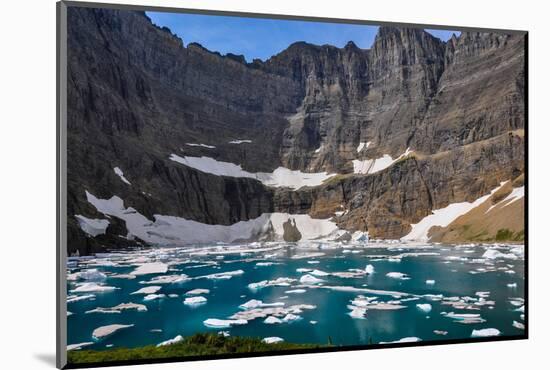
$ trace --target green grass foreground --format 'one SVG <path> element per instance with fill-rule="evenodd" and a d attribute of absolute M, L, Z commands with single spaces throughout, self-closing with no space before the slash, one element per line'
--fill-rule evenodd
<path fill-rule="evenodd" d="M 204 356 L 224 354 L 231 354 L 278 351 L 299 349 L 320 348 L 321 345 L 288 343 L 284 342 L 280 343 L 270 344 L 263 343 L 260 338 L 238 337 L 225 337 L 215 334 L 204 334 L 200 333 L 186 338 L 181 342 L 171 345 L 157 347 L 153 345 L 135 348 L 121 348 L 101 350 L 77 350 L 68 352 L 68 363 L 75 364 L 136 360 L 144 360 L 191 356 Z"/>

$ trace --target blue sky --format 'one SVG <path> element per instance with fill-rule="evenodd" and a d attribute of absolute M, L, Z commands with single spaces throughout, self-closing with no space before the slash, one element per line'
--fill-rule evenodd
<path fill-rule="evenodd" d="M 146 13 L 156 25 L 168 27 L 174 33 L 183 39 L 185 46 L 191 42 L 197 42 L 212 51 L 217 51 L 223 54 L 231 53 L 244 55 L 249 62 L 256 58 L 265 60 L 283 50 L 293 43 L 299 41 L 320 45 L 327 44 L 342 47 L 351 39 L 359 48 L 370 48 L 374 40 L 378 28 L 377 26 L 282 20 L 221 16 L 151 12 Z M 427 30 L 444 41 L 451 37 L 453 31 Z"/>

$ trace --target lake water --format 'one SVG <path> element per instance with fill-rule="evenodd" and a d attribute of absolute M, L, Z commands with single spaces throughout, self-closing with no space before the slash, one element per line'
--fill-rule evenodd
<path fill-rule="evenodd" d="M 344 245 L 332 243 L 308 243 L 296 245 L 285 243 L 248 244 L 250 245 L 151 249 L 122 252 L 69 260 L 67 294 L 72 298 L 94 296 L 68 303 L 68 344 L 87 343 L 86 349 L 101 349 L 156 344 L 180 335 L 185 336 L 200 332 L 224 332 L 232 336 L 279 337 L 289 342 L 347 345 L 387 342 L 413 337 L 423 340 L 470 339 L 474 330 L 495 328 L 503 335 L 523 335 L 524 267 L 523 246 L 492 245 L 488 246 L 403 245 L 397 244 Z M 237 313 L 248 319 L 247 323 L 224 328 L 207 326 L 204 322 L 209 319 L 225 320 Z M 119 313 L 86 312 L 100 307 L 107 308 L 130 302 L 146 305 L 147 311 L 124 310 Z M 94 329 L 111 324 L 135 325 L 98 340 L 91 336 Z M 194 289 L 208 289 L 210 293 L 199 295 L 207 299 L 206 303 L 195 306 L 184 305 L 185 293 Z M 144 302 L 144 295 L 130 293 L 149 286 L 160 286 L 158 293 L 166 296 Z M 253 299 L 278 307 L 256 307 L 256 319 L 239 306 Z M 178 282 L 146 284 L 161 276 L 181 275 Z M 139 275 L 136 269 L 144 264 L 143 268 L 167 268 L 168 272 Z M 284 322 L 273 324 L 263 323 L 268 315 Z M 266 286 L 253 289 L 248 284 L 262 282 Z M 288 278 L 277 281 L 285 286 L 270 286 L 276 278 Z M 84 286 L 92 292 L 73 292 Z M 118 289 L 102 292 L 92 291 L 112 287 Z M 289 306 L 294 314 L 284 320 Z M 308 305 L 299 310 L 294 305 Z"/>

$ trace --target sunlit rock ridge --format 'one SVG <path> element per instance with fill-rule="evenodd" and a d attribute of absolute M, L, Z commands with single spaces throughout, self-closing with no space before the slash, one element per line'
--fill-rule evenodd
<path fill-rule="evenodd" d="M 265 62 L 256 60 L 252 63 L 233 55 L 224 56 L 177 37 L 167 29 L 154 26 L 144 13 L 127 11 L 70 7 L 68 11 L 68 253 L 89 254 L 106 249 L 137 245 L 155 245 L 279 238 L 348 237 L 355 232 L 368 232 L 371 238 L 461 241 L 523 240 L 524 102 L 524 36 L 466 32 L 445 42 L 418 28 L 381 27 L 371 49 L 361 49 L 351 42 L 343 48 L 297 42 Z M 499 222 L 480 224 L 482 210 Z M 287 221 L 293 232 L 280 231 Z"/>

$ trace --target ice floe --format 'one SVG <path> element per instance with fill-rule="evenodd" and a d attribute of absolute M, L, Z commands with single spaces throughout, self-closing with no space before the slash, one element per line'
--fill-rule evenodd
<path fill-rule="evenodd" d="M 75 215 L 81 229 L 87 234 L 93 237 L 100 235 L 105 234 L 106 230 L 109 225 L 109 221 L 105 219 L 93 219 L 80 215 Z"/>
<path fill-rule="evenodd" d="M 448 331 L 440 330 L 433 330 L 433 333 L 437 335 L 443 335 L 443 336 L 448 334 Z"/>
<path fill-rule="evenodd" d="M 127 325 L 121 324 L 110 324 L 112 325 L 102 326 L 100 327 L 95 329 L 92 334 L 93 338 L 99 340 L 111 335 L 120 330 L 132 327 L 135 325 L 131 324 Z"/>
<path fill-rule="evenodd" d="M 169 159 L 200 171 L 219 176 L 224 176 L 242 178 L 250 178 L 255 179 L 261 182 L 265 185 L 275 187 L 288 187 L 294 189 L 298 189 L 304 186 L 317 186 L 322 184 L 326 180 L 336 175 L 325 172 L 315 173 L 305 173 L 298 170 L 294 171 L 283 167 L 279 167 L 270 173 L 263 172 L 253 173 L 243 170 L 241 166 L 233 163 L 221 161 L 208 157 L 203 156 L 199 157 L 192 157 L 188 156 L 182 157 L 172 153 Z"/>
<path fill-rule="evenodd" d="M 203 323 L 206 327 L 213 328 L 228 328 L 235 325 L 244 325 L 248 323 L 248 321 L 243 319 L 228 320 L 216 319 L 212 318 L 210 319 L 204 320 Z"/>
<path fill-rule="evenodd" d="M 207 299 L 205 297 L 201 296 L 192 296 L 194 297 L 189 297 L 184 299 L 183 303 L 186 305 L 191 306 L 198 306 L 206 303 L 207 301 Z"/>
<path fill-rule="evenodd" d="M 433 285 L 435 284 L 435 280 L 429 279 L 430 280 L 426 280 L 425 283 L 428 285 Z"/>
<path fill-rule="evenodd" d="M 180 335 L 177 336 L 173 338 L 162 342 L 156 345 L 156 347 L 166 346 L 168 345 L 172 345 L 183 341 L 185 339 Z"/>
<path fill-rule="evenodd" d="M 503 253 L 496 249 L 488 249 L 483 255 L 482 257 L 485 258 L 494 260 L 495 259 L 510 259 L 514 260 L 519 259 L 517 255 L 513 253 Z"/>
<path fill-rule="evenodd" d="M 209 289 L 195 288 L 197 289 L 190 290 L 185 293 L 185 295 L 196 295 L 209 294 L 210 292 L 210 290 Z"/>
<path fill-rule="evenodd" d="M 309 274 L 306 274 L 301 277 L 299 281 L 303 284 L 316 284 L 323 283 L 324 281 L 324 280 L 317 278 Z"/>
<path fill-rule="evenodd" d="M 86 295 L 73 295 L 67 296 L 67 303 L 71 303 L 80 301 L 85 300 L 94 299 L 96 296 L 93 294 L 90 294 Z"/>
<path fill-rule="evenodd" d="M 252 299 L 240 305 L 239 308 L 247 310 L 257 308 L 274 307 L 278 307 L 283 306 L 286 304 L 283 302 L 265 303 L 260 300 Z"/>
<path fill-rule="evenodd" d="M 485 329 L 480 329 L 478 330 L 474 329 L 471 334 L 471 337 L 485 337 L 496 336 L 500 335 L 501 332 L 497 329 L 493 328 L 489 328 Z"/>
<path fill-rule="evenodd" d="M 296 281 L 296 279 L 284 277 L 282 277 L 272 280 L 264 280 L 259 282 L 253 283 L 248 284 L 248 288 L 252 290 L 258 290 L 266 287 L 273 286 L 290 286 L 291 284 L 292 283 Z"/>
<path fill-rule="evenodd" d="M 202 276 L 195 277 L 195 279 L 199 279 L 203 278 L 211 280 L 227 280 L 232 278 L 232 277 L 244 274 L 244 271 L 239 269 L 239 270 L 230 271 L 218 273 L 215 273 Z"/>
<path fill-rule="evenodd" d="M 445 317 L 447 317 L 451 318 L 455 320 L 455 322 L 465 324 L 473 324 L 482 323 L 486 321 L 482 318 L 481 318 L 480 314 L 475 314 L 467 313 L 463 314 L 451 312 L 449 313 L 443 313 L 443 312 L 440 314 L 444 314 Z"/>
<path fill-rule="evenodd" d="M 165 294 L 147 294 L 143 299 L 143 301 L 151 301 L 163 298 L 165 297 Z"/>
<path fill-rule="evenodd" d="M 154 262 L 150 263 L 146 263 L 139 266 L 133 271 L 130 274 L 138 276 L 141 275 L 166 273 L 168 269 L 168 265 L 164 263 L 160 262 Z"/>
<path fill-rule="evenodd" d="M 126 179 L 122 170 L 118 167 L 114 167 L 113 169 L 115 174 L 125 183 L 129 185 L 131 185 L 131 183 Z"/>
<path fill-rule="evenodd" d="M 92 282 L 87 282 L 85 283 L 81 283 L 74 289 L 70 290 L 71 293 L 78 293 L 99 292 L 110 292 L 121 288 L 119 288 L 111 286 L 108 286 Z"/>
<path fill-rule="evenodd" d="M 158 292 L 158 291 L 163 288 L 160 286 L 149 286 L 141 288 L 140 289 L 129 294 L 134 295 L 142 294 L 145 295 L 154 294 Z"/>
<path fill-rule="evenodd" d="M 268 316 L 263 322 L 266 324 L 280 324 L 284 322 L 280 319 L 274 316 Z"/>
<path fill-rule="evenodd" d="M 116 306 L 108 308 L 98 307 L 92 310 L 89 310 L 85 312 L 86 314 L 95 313 L 105 313 L 109 314 L 114 313 L 118 314 L 126 310 L 135 310 L 139 312 L 145 312 L 147 311 L 147 307 L 145 305 L 133 303 L 129 302 L 131 303 L 122 303 Z"/>
<path fill-rule="evenodd" d="M 154 277 L 148 281 L 139 282 L 142 284 L 171 284 L 185 282 L 191 279 L 186 274 L 182 274 L 180 275 L 163 275 Z"/>
<path fill-rule="evenodd" d="M 84 347 L 94 344 L 94 342 L 84 342 L 82 343 L 67 345 L 67 351 L 78 350 L 82 349 Z"/>
<path fill-rule="evenodd" d="M 380 342 L 380 344 L 400 343 L 408 343 L 417 342 L 421 341 L 421 339 L 417 337 L 404 337 L 406 338 L 402 338 L 396 341 L 384 342 Z"/>

